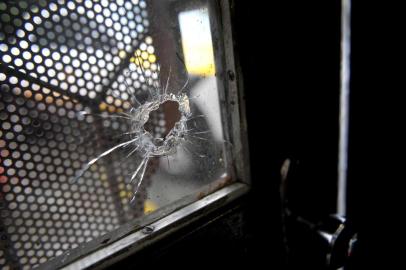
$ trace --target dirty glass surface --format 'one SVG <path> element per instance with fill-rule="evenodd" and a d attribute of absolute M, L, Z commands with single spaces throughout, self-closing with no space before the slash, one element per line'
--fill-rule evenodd
<path fill-rule="evenodd" d="M 217 75 L 221 70 L 220 53 L 217 49 L 222 40 L 217 36 L 216 9 L 206 1 L 81 0 L 33 1 L 1 1 L 0 4 L 0 263 L 0 269 L 29 269 L 80 245 L 118 228 L 122 225 L 172 204 L 186 196 L 197 194 L 204 187 L 210 186 L 214 189 L 230 180 L 227 150 L 230 145 L 225 137 L 223 109 L 220 105 L 224 87 Z"/>

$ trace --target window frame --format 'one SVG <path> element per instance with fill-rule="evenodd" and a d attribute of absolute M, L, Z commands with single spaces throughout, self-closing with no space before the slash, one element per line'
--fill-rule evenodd
<path fill-rule="evenodd" d="M 236 61 L 234 53 L 231 18 L 232 6 L 232 1 L 226 0 L 213 1 L 209 0 L 210 6 L 215 6 L 220 18 L 214 18 L 214 24 L 211 19 L 212 34 L 221 38 L 220 45 L 214 44 L 215 50 L 219 50 L 215 55 L 216 68 L 219 67 L 216 74 L 217 80 L 221 81 L 219 89 L 221 103 L 222 121 L 226 138 L 230 138 L 232 146 L 227 148 L 229 152 L 227 156 L 231 157 L 231 171 L 229 176 L 202 188 L 195 194 L 189 195 L 172 204 L 161 208 L 148 215 L 134 220 L 103 236 L 92 240 L 47 261 L 40 265 L 38 269 L 69 269 L 104 268 L 129 256 L 173 233 L 199 219 L 228 204 L 248 192 L 250 181 L 250 172 L 248 154 L 247 130 L 245 110 L 243 99 L 242 79 L 240 70 L 236 69 Z"/>

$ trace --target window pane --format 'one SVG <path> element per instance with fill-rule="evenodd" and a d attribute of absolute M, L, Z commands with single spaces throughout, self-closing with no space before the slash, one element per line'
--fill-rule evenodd
<path fill-rule="evenodd" d="M 220 106 L 224 85 L 217 75 L 222 69 L 220 46 L 221 40 L 213 29 L 216 25 L 216 9 L 205 1 L 145 1 L 141 0 L 100 1 L 17 1 L 0 3 L 0 88 L 0 214 L 0 269 L 31 268 L 80 245 L 150 213 L 172 205 L 188 195 L 196 199 L 231 181 L 228 150 L 230 145 L 224 135 L 225 109 Z"/>

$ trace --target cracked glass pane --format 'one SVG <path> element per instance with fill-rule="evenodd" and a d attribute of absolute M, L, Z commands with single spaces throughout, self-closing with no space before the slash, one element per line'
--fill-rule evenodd
<path fill-rule="evenodd" d="M 228 154 L 231 144 L 225 137 L 225 109 L 220 106 L 225 84 L 217 75 L 221 72 L 222 61 L 216 9 L 210 1 L 145 1 L 141 0 L 99 1 L 21 1 L 0 2 L 0 190 L 1 233 L 0 246 L 0 269 L 29 269 L 116 229 L 125 224 L 172 205 L 190 195 L 196 200 L 230 182 L 230 158 Z"/>

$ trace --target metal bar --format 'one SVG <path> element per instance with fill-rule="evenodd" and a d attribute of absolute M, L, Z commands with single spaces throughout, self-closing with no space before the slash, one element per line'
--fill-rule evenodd
<path fill-rule="evenodd" d="M 52 84 L 43 81 L 30 75 L 17 70 L 6 65 L 2 63 L 0 63 L 0 71 L 6 73 L 4 74 L 15 76 L 21 78 L 23 78 L 39 85 L 42 87 L 47 88 L 60 94 L 77 100 L 83 104 L 88 106 L 90 105 L 94 105 L 95 101 L 92 100 L 81 96 L 77 94 L 75 94 L 68 90 L 64 90 Z"/>
<path fill-rule="evenodd" d="M 341 21 L 342 28 L 341 31 L 341 62 L 340 75 L 341 79 L 340 84 L 340 113 L 339 124 L 340 128 L 339 139 L 338 175 L 338 184 L 337 207 L 337 213 L 341 215 L 346 215 L 346 202 L 347 180 L 348 150 L 348 138 L 349 116 L 349 104 L 350 82 L 350 58 L 351 46 L 350 48 L 351 40 L 351 0 L 342 0 Z"/>
<path fill-rule="evenodd" d="M 170 82 L 170 92 L 175 93 L 182 88 L 189 76 L 183 61 L 184 58 L 182 50 L 176 50 L 183 47 L 179 46 L 181 40 L 180 32 L 175 31 L 171 31 L 171 29 L 179 29 L 179 24 L 178 20 L 173 18 L 178 18 L 179 4 L 190 4 L 189 2 L 179 1 L 169 1 L 151 0 L 147 6 L 150 19 L 150 34 L 154 41 L 155 53 L 158 58 L 160 65 L 160 79 L 165 81 L 168 77 L 170 68 L 174 71 L 171 75 Z M 186 88 L 191 88 L 189 84 Z"/>
<path fill-rule="evenodd" d="M 221 25 L 224 45 L 225 74 L 224 79 L 226 86 L 226 95 L 227 101 L 226 106 L 228 110 L 227 115 L 231 116 L 227 128 L 231 131 L 233 159 L 235 166 L 237 180 L 249 184 L 250 180 L 249 151 L 247 133 L 247 129 L 244 98 L 242 86 L 242 80 L 241 71 L 236 69 L 236 58 L 234 54 L 233 38 L 232 34 L 231 5 L 229 0 L 220 0 Z"/>
<path fill-rule="evenodd" d="M 149 225 L 126 236 L 121 239 L 93 252 L 86 256 L 63 267 L 62 269 L 71 270 L 84 269 L 96 267 L 99 269 L 104 268 L 112 264 L 161 239 L 167 235 L 176 231 L 195 221 L 200 217 L 209 213 L 230 202 L 244 194 L 249 188 L 244 184 L 236 183 L 222 189 L 171 214 Z"/>

